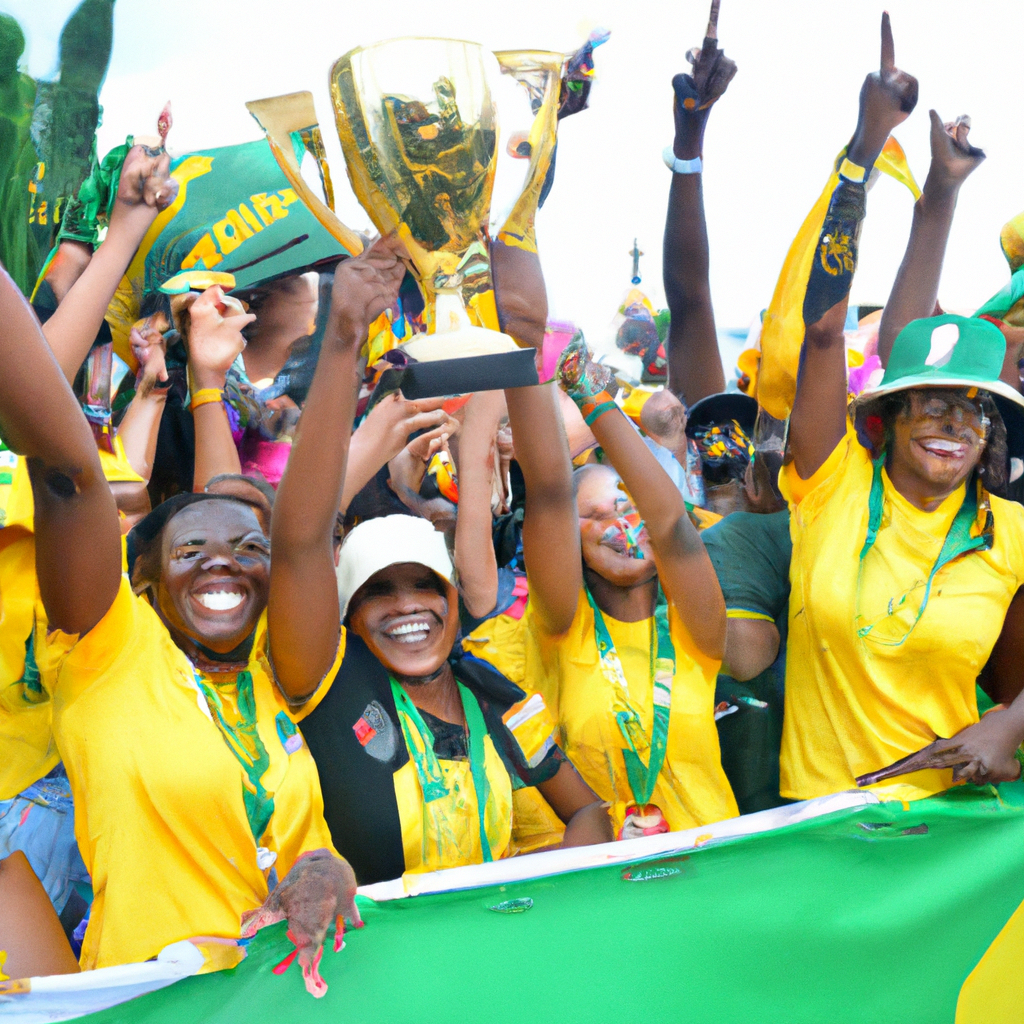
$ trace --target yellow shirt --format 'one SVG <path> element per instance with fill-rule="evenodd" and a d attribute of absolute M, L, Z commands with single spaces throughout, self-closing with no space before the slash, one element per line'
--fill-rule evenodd
<path fill-rule="evenodd" d="M 483 851 L 480 839 L 478 800 L 469 761 L 441 759 L 438 762 L 449 796 L 425 803 L 414 762 L 411 758 L 395 773 L 394 783 L 402 833 L 406 873 L 418 873 L 483 862 Z M 485 809 L 485 827 L 492 859 L 497 860 L 511 854 L 513 806 L 511 779 L 489 735 L 484 737 L 485 767 L 490 793 Z"/>
<path fill-rule="evenodd" d="M 1024 507 L 991 496 L 995 541 L 991 550 L 962 554 L 936 573 L 924 614 L 911 630 L 921 605 L 927 580 L 965 494 L 963 486 L 931 513 L 919 510 L 896 491 L 883 469 L 884 511 L 877 539 L 861 565 L 860 554 L 866 539 L 873 468 L 869 452 L 860 444 L 852 428 L 813 478 L 803 482 L 789 464 L 779 478 L 790 505 L 793 547 L 784 726 L 781 760 L 781 792 L 789 798 L 811 798 L 855 787 L 855 777 L 885 766 L 977 721 L 976 681 L 1000 633 L 1008 606 L 1024 578 Z M 874 788 L 891 799 L 919 799 L 950 787 L 951 770 L 919 772 Z"/>
<path fill-rule="evenodd" d="M 54 683 L 53 664 L 47 650 L 47 620 L 36 577 L 33 523 L 34 503 L 25 459 L 0 449 L 0 583 L 0 800 L 10 799 L 49 772 L 61 760 L 51 729 L 52 706 L 50 701 Z M 115 453 L 101 452 L 101 465 L 109 482 L 142 481 L 130 468 L 120 438 L 114 438 Z"/>
<path fill-rule="evenodd" d="M 601 669 L 591 608 L 582 589 L 575 617 L 568 633 L 560 638 L 545 637 L 529 607 L 519 621 L 500 615 L 478 627 L 465 643 L 467 650 L 492 663 L 517 684 L 541 693 L 558 722 L 562 749 L 593 790 L 613 805 L 612 814 L 616 832 L 621 826 L 628 806 L 634 802 L 622 752 L 626 744 L 616 720 L 616 694 Z M 649 801 L 659 807 L 673 832 L 735 816 L 739 811 L 721 764 L 717 729 L 714 720 L 714 690 L 720 663 L 703 656 L 688 635 L 674 608 L 669 604 L 669 621 L 676 659 L 665 761 Z M 649 737 L 653 723 L 654 710 L 650 660 L 652 620 L 622 624 L 606 615 L 605 621 L 620 656 L 633 705 L 644 710 L 641 722 Z"/>
<path fill-rule="evenodd" d="M 191 665 L 147 601 L 133 594 L 126 578 L 105 618 L 82 637 L 52 632 L 49 645 L 58 653 L 52 723 L 69 777 L 76 808 L 75 832 L 96 895 L 80 961 L 87 969 L 145 960 L 171 942 L 199 935 L 238 938 L 242 912 L 258 907 L 268 894 L 269 854 L 263 854 L 261 868 L 243 797 L 244 772 L 214 720 Z M 333 846 L 325 823 L 317 770 L 278 690 L 267 658 L 265 618 L 258 628 L 250 664 L 258 733 L 270 761 L 260 781 L 275 807 L 260 845 L 277 857 L 273 867 L 282 879 L 301 852 Z"/>

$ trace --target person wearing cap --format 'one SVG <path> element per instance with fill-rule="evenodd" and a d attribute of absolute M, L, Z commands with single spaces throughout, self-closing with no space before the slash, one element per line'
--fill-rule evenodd
<path fill-rule="evenodd" d="M 272 525 L 276 561 L 253 508 L 231 497 L 204 493 L 180 495 L 158 507 L 132 531 L 131 582 L 122 577 L 117 511 L 101 473 L 91 432 L 24 304 L 4 276 L 0 313 L 11 328 L 0 340 L 0 423 L 10 447 L 27 455 L 35 500 L 36 560 L 40 591 L 51 629 L 47 646 L 57 660 L 52 729 L 67 770 L 76 807 L 76 835 L 96 893 L 80 960 L 85 968 L 146 960 L 172 942 L 198 935 L 238 938 L 242 914 L 262 905 L 276 879 L 284 880 L 302 853 L 331 847 L 315 767 L 295 722 L 301 708 L 340 659 L 340 634 L 331 543 L 344 467 L 323 459 L 323 436 L 348 436 L 355 404 L 356 358 L 368 325 L 392 300 L 404 270 L 394 253 L 383 244 L 338 269 L 332 318 L 307 404 L 313 427 L 298 434 L 288 471 L 276 498 Z M 221 323 L 221 334 L 239 333 L 229 319 Z"/>
<path fill-rule="evenodd" d="M 949 315 L 913 320 L 896 336 L 882 383 L 861 393 L 848 414 L 843 327 L 865 205 L 866 180 L 890 131 L 905 119 L 917 100 L 917 80 L 896 68 L 888 15 L 883 16 L 881 70 L 868 76 L 861 92 L 859 121 L 824 221 L 818 258 L 812 263 L 804 306 L 805 334 L 782 487 L 791 507 L 793 549 L 781 787 L 784 797 L 810 798 L 850 788 L 858 781 L 886 781 L 885 795 L 906 800 L 935 794 L 961 779 L 987 783 L 1016 778 L 1020 768 L 1012 755 L 1024 737 L 1024 700 L 979 719 L 975 685 L 978 676 L 997 700 L 1013 701 L 1020 689 L 1014 643 L 1024 608 L 1016 593 L 1024 577 L 1024 508 L 995 496 L 1006 475 L 1005 427 L 994 398 L 1020 408 L 1024 397 L 998 380 L 1006 344 L 995 327 L 983 321 Z"/>
<path fill-rule="evenodd" d="M 554 739 L 555 726 L 539 694 L 526 692 L 484 661 L 463 654 L 456 637 L 459 625 L 458 594 L 445 539 L 426 519 L 405 515 L 390 515 L 358 524 L 344 540 L 337 561 L 338 593 L 346 634 L 345 658 L 335 678 L 315 697 L 315 707 L 303 720 L 301 728 L 319 769 L 326 816 L 336 848 L 351 862 L 361 885 L 414 873 L 496 860 L 516 852 L 516 793 L 535 786 L 565 825 L 564 847 L 613 839 L 603 805 L 567 761 Z"/>

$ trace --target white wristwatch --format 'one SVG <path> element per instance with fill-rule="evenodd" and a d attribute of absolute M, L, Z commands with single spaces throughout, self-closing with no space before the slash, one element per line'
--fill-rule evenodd
<path fill-rule="evenodd" d="M 687 160 L 676 158 L 672 146 L 667 146 L 663 152 L 663 158 L 666 165 L 673 173 L 682 174 L 698 174 L 702 173 L 702 159 L 699 157 Z"/>

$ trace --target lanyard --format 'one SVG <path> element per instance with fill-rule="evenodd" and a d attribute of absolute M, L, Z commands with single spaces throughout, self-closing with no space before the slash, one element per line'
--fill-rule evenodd
<path fill-rule="evenodd" d="M 255 699 L 252 676 L 249 671 L 237 672 L 235 690 L 236 708 L 223 690 L 205 679 L 199 671 L 194 670 L 195 681 L 205 700 L 212 717 L 228 747 L 243 769 L 243 799 L 249 826 L 258 845 L 274 812 L 274 796 L 263 787 L 262 778 L 270 766 L 270 758 L 258 731 Z"/>
<path fill-rule="evenodd" d="M 585 592 L 594 615 L 596 640 L 603 674 L 616 690 L 617 702 L 626 706 L 616 713 L 616 721 L 628 747 L 622 751 L 630 787 L 636 804 L 641 807 L 648 804 L 666 755 L 673 681 L 676 667 L 675 652 L 668 623 L 667 606 L 659 590 L 659 600 L 655 610 L 650 647 L 650 673 L 653 695 L 653 726 L 649 742 L 638 713 L 629 698 L 628 685 L 620 659 L 601 612 L 589 591 Z M 644 764 L 638 750 L 649 746 L 649 764 Z M 657 632 L 657 655 L 653 634 Z"/>
<path fill-rule="evenodd" d="M 434 736 L 402 686 L 391 676 L 391 687 L 407 748 L 414 763 L 425 803 L 449 796 L 449 791 L 434 750 Z M 490 788 L 486 773 L 484 736 L 488 732 L 479 704 L 474 694 L 456 679 L 467 724 L 470 767 L 475 791 L 479 821 L 480 843 L 484 862 L 491 862 L 492 855 L 486 831 L 486 806 L 490 796 Z"/>
<path fill-rule="evenodd" d="M 922 602 L 910 627 L 898 641 L 870 635 L 871 641 L 888 646 L 899 646 L 904 643 L 924 614 L 929 600 L 933 581 L 938 571 L 952 560 L 973 551 L 990 549 L 993 543 L 993 517 L 985 502 L 987 514 L 984 530 L 976 536 L 972 536 L 972 530 L 978 517 L 980 483 L 974 486 L 969 481 L 961 506 L 951 524 L 937 558 L 927 578 Z M 865 558 L 874 545 L 881 526 L 884 504 L 884 484 L 881 476 L 885 458 L 884 451 L 873 463 L 873 476 L 869 500 L 869 518 L 867 535 L 859 557 L 857 589 L 857 621 L 861 619 L 860 608 Z M 903 606 L 907 598 L 907 592 L 898 599 L 894 598 L 888 602 L 886 619 Z M 868 638 L 878 621 L 857 628 L 857 636 L 862 639 Z"/>

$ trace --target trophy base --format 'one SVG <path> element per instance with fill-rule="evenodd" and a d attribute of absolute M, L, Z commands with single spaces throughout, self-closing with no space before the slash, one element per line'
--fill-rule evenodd
<path fill-rule="evenodd" d="M 382 394 L 401 389 L 404 397 L 411 400 L 482 391 L 537 385 L 539 381 L 535 360 L 536 350 L 532 348 L 518 348 L 514 351 L 414 363 L 402 369 L 388 369 L 382 374 L 376 388 Z"/>

